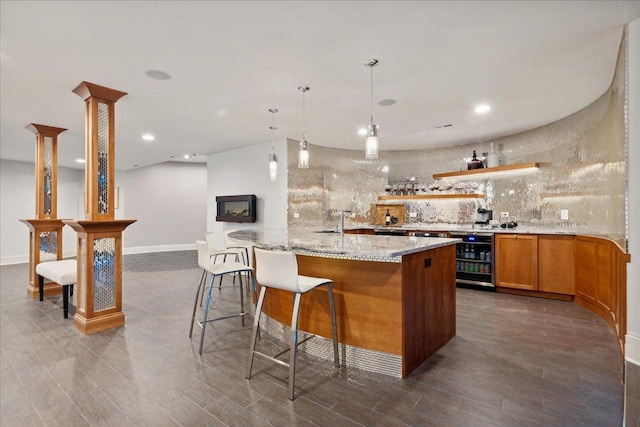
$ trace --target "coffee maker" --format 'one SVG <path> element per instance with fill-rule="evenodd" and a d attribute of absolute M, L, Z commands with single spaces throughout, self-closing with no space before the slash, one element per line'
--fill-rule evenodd
<path fill-rule="evenodd" d="M 480 225 L 489 225 L 491 220 L 493 220 L 493 211 L 482 208 L 478 208 L 477 211 L 477 218 L 475 224 Z"/>

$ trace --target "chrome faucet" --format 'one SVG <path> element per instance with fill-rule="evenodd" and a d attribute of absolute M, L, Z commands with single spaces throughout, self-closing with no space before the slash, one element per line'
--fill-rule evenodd
<path fill-rule="evenodd" d="M 352 211 L 348 210 L 341 210 L 341 216 L 340 229 L 340 233 L 343 237 L 344 233 L 344 220 L 345 214 L 352 214 Z"/>

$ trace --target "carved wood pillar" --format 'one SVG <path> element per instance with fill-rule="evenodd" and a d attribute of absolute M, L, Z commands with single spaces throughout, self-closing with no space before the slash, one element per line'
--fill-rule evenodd
<path fill-rule="evenodd" d="M 86 102 L 86 126 L 85 203 L 85 220 L 71 221 L 63 221 L 77 232 L 78 240 L 78 281 L 77 312 L 74 318 L 74 326 L 84 334 L 89 334 L 110 328 L 122 326 L 125 322 L 125 316 L 122 310 L 122 231 L 136 220 L 131 219 L 123 220 L 114 220 L 115 164 L 115 103 L 126 93 L 87 82 L 83 82 L 72 91 Z"/>
<path fill-rule="evenodd" d="M 35 270 L 36 265 L 41 262 L 57 260 L 62 259 L 62 220 L 57 219 L 57 136 L 67 129 L 32 123 L 25 127 L 36 135 L 35 160 L 35 219 L 25 219 L 19 220 L 29 227 L 29 282 L 27 290 L 28 296 L 35 299 L 39 297 L 38 282 Z M 44 296 L 56 295 L 61 293 L 61 287 L 49 282 L 44 283 Z"/>

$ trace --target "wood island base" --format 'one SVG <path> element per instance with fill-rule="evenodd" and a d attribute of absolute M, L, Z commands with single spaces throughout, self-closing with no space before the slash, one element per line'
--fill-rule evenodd
<path fill-rule="evenodd" d="M 342 348 L 342 358 L 347 366 L 369 366 L 368 361 L 348 359 L 368 356 L 366 351 L 358 353 L 358 349 L 370 351 L 402 360 L 397 372 L 382 372 L 405 378 L 455 335 L 456 325 L 455 245 L 449 245 L 402 256 L 402 262 L 385 262 L 358 260 L 324 256 L 297 255 L 299 274 L 317 277 L 323 277 L 333 279 L 339 341 Z M 331 337 L 331 325 L 325 289 L 314 289 L 302 297 L 299 321 L 300 329 L 327 338 Z M 277 322 L 289 326 L 293 302 L 290 293 L 271 289 L 264 304 L 264 313 Z M 354 350 L 344 355 L 345 347 Z"/>

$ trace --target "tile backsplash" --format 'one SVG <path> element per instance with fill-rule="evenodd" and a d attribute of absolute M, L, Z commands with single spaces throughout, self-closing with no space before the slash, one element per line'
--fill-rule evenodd
<path fill-rule="evenodd" d="M 621 48 L 612 85 L 601 97 L 585 108 L 561 120 L 525 132 L 472 144 L 436 149 L 400 151 L 382 151 L 377 160 L 365 160 L 363 151 L 335 149 L 311 145 L 311 168 L 299 170 L 296 166 L 298 143 L 292 140 L 288 141 L 288 207 L 288 228 L 334 228 L 340 220 L 340 210 L 350 210 L 356 214 L 345 223 L 350 226 L 369 224 L 371 220 L 371 208 L 385 192 L 385 186 L 414 177 L 421 186 L 435 184 L 432 174 L 466 170 L 465 157 L 470 157 L 473 150 L 482 153 L 488 152 L 492 141 L 500 156 L 500 166 L 534 162 L 539 163 L 539 168 L 503 173 L 486 174 L 436 181 L 453 185 L 472 181 L 477 187 L 474 191 L 482 195 L 476 199 L 423 199 L 403 200 L 407 207 L 407 222 L 427 225 L 436 223 L 469 224 L 475 222 L 478 207 L 493 209 L 495 219 L 504 211 L 520 223 L 583 233 L 608 236 L 624 246 L 625 236 L 626 140 L 625 135 L 624 56 Z M 568 220 L 560 219 L 560 210 L 568 210 Z"/>

